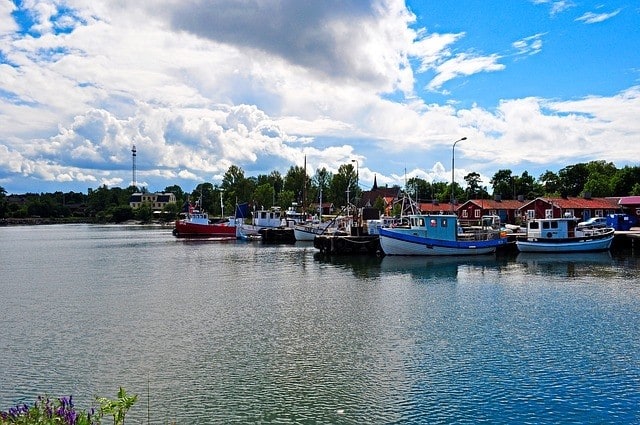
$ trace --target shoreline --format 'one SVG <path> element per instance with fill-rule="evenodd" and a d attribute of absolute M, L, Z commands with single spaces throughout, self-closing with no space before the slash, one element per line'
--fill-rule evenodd
<path fill-rule="evenodd" d="M 152 221 L 150 222 L 142 222 L 134 220 L 129 220 L 122 222 L 108 222 L 100 221 L 90 217 L 76 217 L 54 218 L 10 218 L 0 219 L 0 227 L 13 226 L 27 226 L 44 225 L 67 224 L 109 224 L 155 226 L 166 226 L 173 225 L 173 221 L 169 222 Z"/>

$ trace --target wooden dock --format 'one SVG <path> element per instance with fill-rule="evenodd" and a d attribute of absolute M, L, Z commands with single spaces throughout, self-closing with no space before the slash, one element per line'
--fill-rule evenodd
<path fill-rule="evenodd" d="M 296 242 L 293 228 L 278 227 L 280 228 L 268 228 L 260 229 L 259 232 L 263 243 L 267 243 L 282 244 L 280 243 L 292 244 Z"/>
<path fill-rule="evenodd" d="M 381 251 L 379 239 L 379 235 L 357 235 L 355 236 L 344 234 L 338 235 L 319 235 L 314 238 L 314 247 L 320 250 L 320 253 L 341 255 L 346 254 L 359 254 L 376 255 Z"/>

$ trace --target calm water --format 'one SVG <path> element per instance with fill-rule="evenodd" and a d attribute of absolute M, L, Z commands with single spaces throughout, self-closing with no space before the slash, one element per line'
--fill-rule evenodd
<path fill-rule="evenodd" d="M 603 254 L 586 261 L 584 256 L 552 257 L 529 255 L 509 258 L 439 259 L 387 257 L 321 258 L 311 244 L 270 246 L 258 243 L 176 240 L 169 229 L 78 225 L 0 228 L 0 410 L 5 410 L 19 402 L 32 403 L 39 394 L 58 396 L 73 394 L 78 408 L 87 409 L 96 395 L 114 397 L 120 385 L 140 397 L 126 423 L 248 423 L 640 423 L 640 257 L 634 253 Z"/>

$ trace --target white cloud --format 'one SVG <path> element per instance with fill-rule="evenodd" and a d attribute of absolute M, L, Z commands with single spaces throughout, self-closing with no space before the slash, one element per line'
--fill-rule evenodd
<path fill-rule="evenodd" d="M 621 9 L 608 13 L 599 13 L 587 12 L 575 20 L 577 21 L 581 21 L 586 24 L 590 24 L 599 23 L 607 20 L 614 17 L 620 13 Z"/>
<path fill-rule="evenodd" d="M 18 26 L 13 18 L 11 14 L 16 10 L 15 4 L 10 0 L 0 0 L 0 35 L 4 34 L 8 34 L 18 29 Z"/>
<path fill-rule="evenodd" d="M 575 7 L 575 2 L 568 0 L 532 0 L 533 3 L 537 5 L 540 4 L 551 4 L 550 13 L 553 17 L 554 16 L 563 12 L 571 8 Z"/>
<path fill-rule="evenodd" d="M 515 42 L 511 45 L 518 51 L 518 54 L 525 55 L 534 55 L 538 53 L 542 50 L 542 44 L 543 46 L 542 37 L 546 34 L 540 33 L 522 39 Z"/>
<path fill-rule="evenodd" d="M 470 168 L 469 160 L 475 161 L 479 171 L 495 166 L 561 160 L 576 162 L 582 150 L 606 158 L 632 158 L 636 118 L 640 112 L 636 88 L 614 96 L 562 102 L 536 98 L 504 99 L 495 111 L 477 106 L 459 110 L 452 104 L 429 103 L 415 95 L 414 73 L 435 74 L 427 89 L 437 91 L 455 78 L 505 69 L 498 54 L 456 53 L 455 45 L 466 36 L 465 32 L 436 34 L 409 28 L 416 20 L 400 0 L 301 2 L 296 0 L 256 2 L 250 11 L 236 9 L 240 3 L 223 1 L 101 2 L 77 0 L 65 5 L 74 8 L 69 16 L 60 16 L 57 1 L 21 3 L 31 7 L 40 37 L 17 35 L 2 38 L 4 56 L 9 64 L 0 64 L 0 84 L 7 92 L 0 93 L 0 176 L 31 177 L 48 181 L 110 184 L 130 183 L 132 144 L 138 148 L 138 173 L 146 186 L 179 180 L 188 184 L 221 176 L 233 164 L 255 175 L 302 164 L 306 155 L 310 169 L 324 167 L 336 172 L 339 165 L 358 158 L 362 180 L 403 184 L 403 176 L 375 172 L 374 161 L 400 167 L 408 160 L 420 165 L 410 165 L 413 174 L 446 180 L 446 166 L 425 153 L 450 152 L 450 142 L 466 134 L 470 142 L 458 145 L 456 156 L 468 160 L 457 168 L 457 177 Z M 14 3 L 0 0 L 0 32 L 15 31 Z M 535 34 L 512 44 L 522 54 L 534 54 L 541 50 L 543 34 Z M 58 34 L 60 25 L 74 30 Z M 423 154 L 431 163 L 416 161 Z M 568 3 L 553 2 L 555 8 Z"/>
<path fill-rule="evenodd" d="M 430 90 L 437 90 L 445 83 L 461 75 L 466 76 L 472 75 L 481 72 L 487 72 L 503 70 L 505 66 L 497 61 L 501 58 L 495 54 L 487 56 L 473 56 L 462 52 L 451 59 L 439 64 L 436 68 L 437 76 L 426 86 Z"/>

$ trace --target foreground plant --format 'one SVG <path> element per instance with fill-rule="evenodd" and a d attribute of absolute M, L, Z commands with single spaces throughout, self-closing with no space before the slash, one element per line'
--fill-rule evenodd
<path fill-rule="evenodd" d="M 137 395 L 131 396 L 127 395 L 125 390 L 121 387 L 118 393 L 118 398 L 114 400 L 106 398 L 96 398 L 100 405 L 100 410 L 97 414 L 93 408 L 88 411 L 76 410 L 73 401 L 72 396 L 59 398 L 52 400 L 47 397 L 39 396 L 36 402 L 31 407 L 26 404 L 22 404 L 5 411 L 0 411 L 0 425 L 7 425 L 11 424 L 20 425 L 100 425 L 104 415 L 112 415 L 114 425 L 124 425 L 125 415 L 137 400 Z"/>

